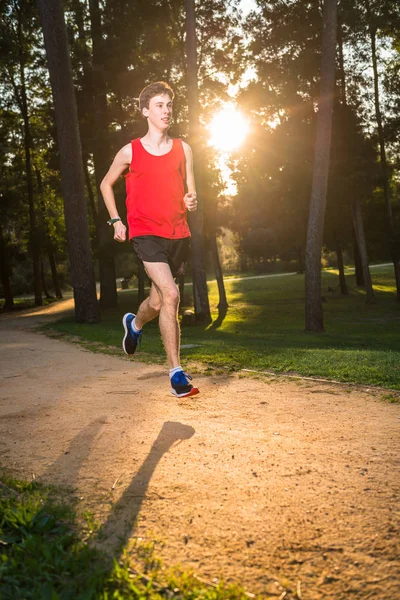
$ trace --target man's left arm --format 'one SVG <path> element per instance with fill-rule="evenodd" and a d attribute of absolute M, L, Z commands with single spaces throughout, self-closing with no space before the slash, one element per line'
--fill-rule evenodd
<path fill-rule="evenodd" d="M 186 142 L 182 142 L 185 156 L 186 164 L 186 183 L 188 192 L 184 195 L 184 201 L 186 206 L 189 211 L 195 211 L 197 208 L 197 197 L 195 183 L 193 164 L 193 156 L 191 148 Z"/>

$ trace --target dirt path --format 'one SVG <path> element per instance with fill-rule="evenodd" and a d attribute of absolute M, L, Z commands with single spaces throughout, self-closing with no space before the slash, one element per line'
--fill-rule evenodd
<path fill-rule="evenodd" d="M 195 376 L 202 395 L 178 402 L 169 394 L 165 368 L 84 351 L 78 347 L 31 332 L 28 327 L 54 317 L 66 304 L 0 319 L 0 382 L 0 463 L 26 479 L 35 476 L 46 482 L 71 486 L 105 525 L 105 544 L 110 548 L 117 535 L 129 535 L 162 539 L 166 543 L 160 553 L 167 564 L 189 566 L 208 580 L 221 576 L 244 585 L 248 591 L 262 593 L 264 597 L 316 599 L 372 598 L 378 600 L 399 598 L 400 573 L 399 546 L 399 454 L 400 406 L 383 401 L 380 394 L 311 382 L 261 381 L 252 378 Z"/>

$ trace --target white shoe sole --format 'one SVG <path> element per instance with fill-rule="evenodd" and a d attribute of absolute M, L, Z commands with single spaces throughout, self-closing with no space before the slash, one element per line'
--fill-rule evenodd
<path fill-rule="evenodd" d="M 124 315 L 122 322 L 124 327 L 125 333 L 125 335 L 122 342 L 122 347 L 125 354 L 129 356 L 133 356 L 133 355 L 128 353 L 125 349 L 125 342 L 128 335 L 128 330 L 126 321 L 127 317 L 134 313 L 128 313 Z"/>
<path fill-rule="evenodd" d="M 196 388 L 194 387 L 189 391 L 191 392 L 179 394 L 172 388 L 171 387 L 171 392 L 175 397 L 179 398 L 193 396 L 198 394 L 199 392 L 200 391 Z"/>

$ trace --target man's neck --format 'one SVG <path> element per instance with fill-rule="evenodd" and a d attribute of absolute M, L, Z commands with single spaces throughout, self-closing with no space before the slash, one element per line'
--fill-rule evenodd
<path fill-rule="evenodd" d="M 149 129 L 146 135 L 141 139 L 145 144 L 155 148 L 160 148 L 165 145 L 168 144 L 169 140 L 168 131 L 161 131 L 153 127 L 149 126 Z"/>

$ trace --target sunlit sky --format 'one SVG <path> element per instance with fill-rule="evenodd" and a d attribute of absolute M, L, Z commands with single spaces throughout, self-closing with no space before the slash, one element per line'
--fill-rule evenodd
<path fill-rule="evenodd" d="M 256 4 L 254 0 L 241 0 L 241 5 L 244 15 L 246 15 L 252 10 L 255 8 L 256 8 Z"/>
<path fill-rule="evenodd" d="M 233 102 L 228 102 L 220 110 L 216 112 L 209 123 L 207 128 L 209 132 L 209 144 L 214 147 L 216 152 L 215 158 L 219 168 L 225 188 L 224 191 L 226 195 L 236 195 L 237 189 L 235 182 L 230 178 L 231 172 L 227 164 L 231 152 L 238 150 L 245 140 L 248 133 L 249 127 L 248 118 L 237 108 Z"/>
<path fill-rule="evenodd" d="M 222 177 L 226 187 L 225 192 L 232 195 L 237 192 L 235 183 L 230 178 L 230 171 L 226 164 L 231 152 L 238 149 L 244 142 L 249 129 L 249 125 L 245 115 L 242 114 L 235 106 L 234 99 L 238 92 L 240 87 L 245 86 L 254 78 L 255 72 L 254 68 L 250 68 L 244 74 L 239 83 L 228 85 L 228 92 L 233 101 L 224 105 L 213 117 L 208 125 L 210 137 L 210 144 L 215 148 L 217 156 L 216 156 L 221 172 Z M 241 0 L 241 8 L 243 16 L 246 16 L 249 12 L 257 7 L 254 0 Z"/>

